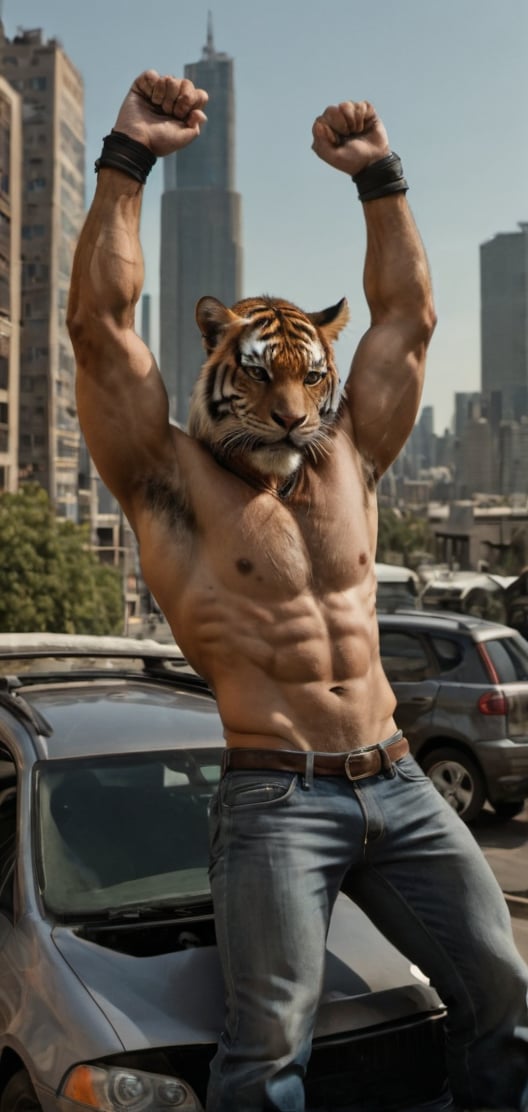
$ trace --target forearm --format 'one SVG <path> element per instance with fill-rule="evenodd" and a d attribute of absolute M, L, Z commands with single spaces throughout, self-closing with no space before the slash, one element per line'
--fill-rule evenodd
<path fill-rule="evenodd" d="M 102 169 L 99 174 L 95 196 L 85 222 L 74 257 L 68 312 L 68 323 L 73 341 L 87 330 L 94 341 L 103 319 L 118 329 L 132 328 L 134 324 L 134 311 L 142 288 L 144 275 L 143 260 L 139 239 L 142 188 L 140 184 L 124 174 L 114 170 Z"/>
<path fill-rule="evenodd" d="M 363 203 L 367 232 L 367 244 L 364 274 L 364 289 L 374 325 L 390 320 L 400 319 L 431 332 L 434 326 L 435 318 L 429 269 L 424 249 L 404 192 Z"/>

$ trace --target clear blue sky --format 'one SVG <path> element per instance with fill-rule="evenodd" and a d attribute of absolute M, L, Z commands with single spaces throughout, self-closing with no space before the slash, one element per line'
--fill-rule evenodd
<path fill-rule="evenodd" d="M 516 230 L 518 221 L 528 219 L 528 151 L 526 117 L 528 105 L 528 0 L 348 0 L 309 4 L 304 0 L 191 0 L 88 0 L 3 0 L 3 17 L 8 36 L 20 28 L 41 27 L 47 37 L 58 37 L 85 81 L 88 198 L 93 190 L 92 166 L 127 88 L 140 70 L 150 67 L 180 75 L 186 62 L 198 60 L 204 43 L 208 9 L 212 10 L 216 48 L 235 58 L 237 188 L 243 196 L 246 295 L 266 292 L 290 298 L 307 310 L 320 309 L 346 295 L 351 303 L 352 321 L 336 349 L 342 374 L 368 321 L 361 286 L 364 240 L 361 209 L 350 181 L 320 162 L 310 150 L 312 120 L 330 103 L 346 99 L 371 99 L 386 123 L 392 147 L 401 155 L 411 187 L 408 197 L 428 251 L 440 320 L 430 352 L 423 403 L 434 405 L 437 433 L 451 420 L 453 391 L 480 388 L 479 244 L 501 231 Z M 148 182 L 141 230 L 147 268 L 145 289 L 153 295 L 157 313 L 161 169 L 158 164 Z"/>

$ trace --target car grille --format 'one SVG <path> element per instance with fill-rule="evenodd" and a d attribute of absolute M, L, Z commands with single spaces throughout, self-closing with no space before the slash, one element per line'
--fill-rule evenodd
<path fill-rule="evenodd" d="M 377 1029 L 335 1039 L 314 1042 L 306 1084 L 307 1112 L 389 1112 L 406 1112 L 413 1105 L 432 1099 L 440 1093 L 446 1081 L 443 1017 L 439 1015 L 435 1017 L 430 1016 L 397 1026 L 392 1024 L 384 1030 Z"/>
<path fill-rule="evenodd" d="M 412 1022 L 395 1023 L 333 1038 L 322 1038 L 314 1042 L 306 1083 L 306 1112 L 411 1112 L 412 1107 L 428 1100 L 433 1100 L 441 1091 L 445 1082 L 443 1013 L 415 1018 Z M 190 1084 L 205 1107 L 209 1063 L 216 1048 L 211 1045 L 190 1045 L 113 1056 L 105 1060 L 109 1064 L 140 1068 L 160 1073 L 171 1073 L 184 1079 Z"/>

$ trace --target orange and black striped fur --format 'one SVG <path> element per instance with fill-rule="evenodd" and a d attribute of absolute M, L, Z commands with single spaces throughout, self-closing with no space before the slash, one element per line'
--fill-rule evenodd
<path fill-rule="evenodd" d="M 196 307 L 196 318 L 203 337 L 207 357 L 192 395 L 189 422 L 189 433 L 208 445 L 218 459 L 228 462 L 235 461 L 264 476 L 275 476 L 284 482 L 295 474 L 305 457 L 316 463 L 326 452 L 338 405 L 339 381 L 333 353 L 333 344 L 350 317 L 346 299 L 321 312 L 305 313 L 288 301 L 264 296 L 240 300 L 230 309 L 213 297 L 203 297 Z"/>

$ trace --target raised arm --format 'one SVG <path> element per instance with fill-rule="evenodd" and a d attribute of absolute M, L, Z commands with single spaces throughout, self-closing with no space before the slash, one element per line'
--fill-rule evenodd
<path fill-rule="evenodd" d="M 208 95 L 187 80 L 159 76 L 155 71 L 146 71 L 135 80 L 123 103 L 111 135 L 105 139 L 98 172 L 96 192 L 77 246 L 73 265 L 68 314 L 68 324 L 77 362 L 77 395 L 79 418 L 84 435 L 101 477 L 120 500 L 133 524 L 137 499 L 141 497 L 142 482 L 170 465 L 175 466 L 166 392 L 154 358 L 134 330 L 135 309 L 143 283 L 143 261 L 139 238 L 139 228 L 143 183 L 157 156 L 169 154 L 189 144 L 198 136 Z"/>
<path fill-rule="evenodd" d="M 435 326 L 435 318 L 427 259 L 405 195 L 407 187 L 399 159 L 390 150 L 386 130 L 369 102 L 344 102 L 328 108 L 315 122 L 313 129 L 313 149 L 323 160 L 354 178 L 363 204 L 367 233 L 364 288 L 371 315 L 371 325 L 358 345 L 347 381 L 344 400 L 353 438 L 360 452 L 373 467 L 376 477 L 380 476 L 397 456 L 411 431 L 416 417 L 422 391 L 426 350 Z"/>

